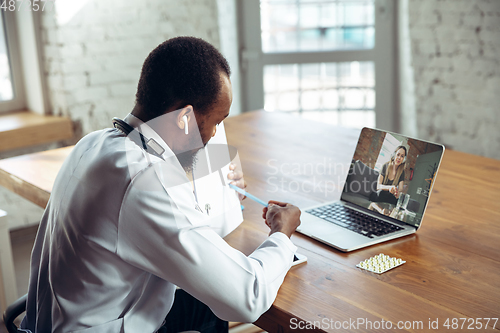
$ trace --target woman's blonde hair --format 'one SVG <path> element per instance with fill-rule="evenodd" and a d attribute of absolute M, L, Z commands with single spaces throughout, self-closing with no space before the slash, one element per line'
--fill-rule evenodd
<path fill-rule="evenodd" d="M 390 162 L 386 162 L 387 166 L 386 172 L 383 183 L 386 184 L 389 178 L 389 169 L 394 165 L 394 161 L 396 154 L 399 149 L 403 149 L 405 152 L 405 161 L 399 165 L 396 171 L 396 174 L 392 182 L 392 185 L 398 185 L 397 183 L 406 166 L 407 149 L 405 146 L 401 145 L 396 148 L 394 152 L 391 156 Z"/>

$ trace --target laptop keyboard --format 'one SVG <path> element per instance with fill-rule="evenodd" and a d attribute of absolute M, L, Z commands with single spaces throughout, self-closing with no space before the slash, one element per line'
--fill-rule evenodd
<path fill-rule="evenodd" d="M 332 204 L 330 205 L 323 206 L 308 210 L 306 212 L 342 227 L 370 238 L 377 236 L 381 236 L 404 229 L 402 227 L 392 224 L 342 205 L 338 204 Z"/>

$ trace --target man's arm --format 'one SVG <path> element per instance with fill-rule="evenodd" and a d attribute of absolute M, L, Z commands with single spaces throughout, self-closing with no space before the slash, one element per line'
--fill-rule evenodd
<path fill-rule="evenodd" d="M 185 209 L 194 209 L 194 207 L 180 207 L 190 203 L 173 200 L 166 191 L 148 191 L 132 184 L 125 195 L 120 213 L 117 252 L 119 256 L 129 263 L 176 285 L 182 288 L 211 308 L 216 315 L 223 319 L 235 321 L 253 322 L 271 306 L 287 272 L 291 265 L 296 248 L 284 233 L 277 231 L 268 238 L 248 257 L 239 251 L 231 247 L 205 223 L 202 214 L 199 220 L 194 222 L 181 213 Z"/>

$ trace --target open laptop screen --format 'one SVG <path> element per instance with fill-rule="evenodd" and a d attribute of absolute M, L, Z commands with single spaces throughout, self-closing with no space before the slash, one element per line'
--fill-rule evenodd
<path fill-rule="evenodd" d="M 342 200 L 349 202 L 414 226 L 418 228 L 421 222 L 444 150 L 444 146 L 410 138 L 397 134 L 363 127 L 352 161 L 347 179 L 341 196 Z"/>

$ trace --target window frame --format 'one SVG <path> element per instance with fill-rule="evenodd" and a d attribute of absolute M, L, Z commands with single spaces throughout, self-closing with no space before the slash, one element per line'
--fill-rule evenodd
<path fill-rule="evenodd" d="M 21 63 L 21 57 L 19 49 L 15 12 L 4 11 L 0 11 L 0 15 L 2 15 L 6 40 L 6 44 L 7 54 L 10 66 L 10 70 L 13 88 L 14 96 L 12 100 L 4 101 L 0 101 L 0 114 L 23 109 L 26 108 L 26 103 L 23 78 L 23 75 Z"/>
<path fill-rule="evenodd" d="M 238 15 L 240 23 L 239 31 L 240 48 L 240 66 L 242 70 L 242 102 L 244 111 L 261 109 L 264 107 L 263 70 L 264 65 L 321 63 L 361 62 L 370 61 L 374 63 L 375 75 L 375 106 L 376 128 L 392 131 L 398 131 L 398 118 L 397 103 L 398 99 L 397 80 L 397 15 L 397 2 L 393 0 L 375 0 L 375 44 L 373 49 L 343 49 L 327 51 L 304 51 L 264 53 L 262 50 L 260 12 L 260 0 L 238 0 Z"/>

